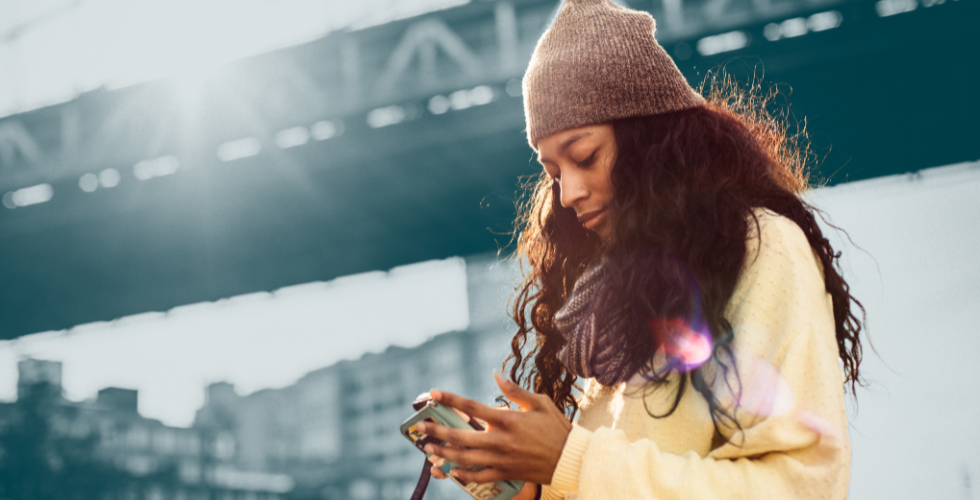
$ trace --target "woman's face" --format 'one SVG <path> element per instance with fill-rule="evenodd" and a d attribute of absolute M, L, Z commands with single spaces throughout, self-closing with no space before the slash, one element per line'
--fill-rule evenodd
<path fill-rule="evenodd" d="M 607 239 L 611 230 L 610 211 L 614 197 L 611 173 L 618 152 L 612 124 L 606 123 L 575 128 L 556 133 L 538 141 L 538 159 L 547 174 L 559 184 L 561 206 L 574 210 L 580 222 L 586 229 L 594 231 L 603 239 Z"/>

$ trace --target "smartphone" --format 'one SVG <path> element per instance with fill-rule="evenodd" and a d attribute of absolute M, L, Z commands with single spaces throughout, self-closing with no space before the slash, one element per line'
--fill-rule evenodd
<path fill-rule="evenodd" d="M 463 413 L 432 400 L 424 401 L 419 411 L 403 423 L 400 428 L 402 434 L 412 442 L 421 451 L 429 442 L 445 446 L 445 442 L 419 432 L 416 427 L 418 423 L 424 421 L 435 422 L 445 426 L 482 431 L 484 427 L 475 419 Z M 518 494 L 523 487 L 524 482 L 519 480 L 503 480 L 490 483 L 464 483 L 449 474 L 451 470 L 459 466 L 454 462 L 437 458 L 426 452 L 426 457 L 466 491 L 477 500 L 507 500 Z"/>

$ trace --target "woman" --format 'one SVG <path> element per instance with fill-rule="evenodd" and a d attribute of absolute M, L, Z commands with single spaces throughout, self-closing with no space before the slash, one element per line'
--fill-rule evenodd
<path fill-rule="evenodd" d="M 691 88 L 653 36 L 654 22 L 649 15 L 612 5 L 608 0 L 567 0 L 553 25 L 540 40 L 523 81 L 528 138 L 545 170 L 524 210 L 518 252 L 529 268 L 513 309 L 519 331 L 514 339 L 510 380 L 497 384 L 524 411 L 501 411 L 439 390 L 431 393 L 435 399 L 489 422 L 488 432 L 460 431 L 429 424 L 424 431 L 451 444 L 429 447 L 438 456 L 484 470 L 454 470 L 463 481 L 527 480 L 522 497 L 564 498 L 846 498 L 850 459 L 843 384 L 859 382 L 860 324 L 854 312 L 861 308 L 840 274 L 836 254 L 821 233 L 811 208 L 798 197 L 808 187 L 803 167 L 806 157 L 766 111 L 767 101 L 739 91 L 723 78 L 709 87 L 707 100 Z M 578 378 L 588 379 L 579 398 L 573 389 Z"/>

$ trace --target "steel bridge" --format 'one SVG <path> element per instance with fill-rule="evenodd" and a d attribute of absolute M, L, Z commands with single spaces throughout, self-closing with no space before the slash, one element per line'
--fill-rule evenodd
<path fill-rule="evenodd" d="M 201 78 L 153 82 L 119 90 L 88 92 L 67 103 L 0 119 L 0 305 L 0 339 L 133 314 L 445 256 L 491 251 L 507 244 L 520 177 L 537 173 L 524 136 L 519 80 L 537 40 L 558 9 L 554 0 L 481 1 L 381 26 L 335 33 L 314 42 L 239 61 Z M 630 6 L 650 11 L 658 19 L 658 38 L 694 85 L 720 64 L 736 75 L 761 74 L 790 96 L 796 116 L 805 116 L 815 145 L 825 156 L 819 174 L 835 183 L 980 158 L 975 121 L 980 100 L 969 88 L 978 75 L 979 50 L 971 26 L 978 18 L 975 0 L 642 0 Z"/>

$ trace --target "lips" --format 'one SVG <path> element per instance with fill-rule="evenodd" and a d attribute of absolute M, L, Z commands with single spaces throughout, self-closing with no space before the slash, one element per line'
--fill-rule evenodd
<path fill-rule="evenodd" d="M 592 229 L 602 221 L 602 217 L 605 213 L 605 209 L 600 209 L 598 210 L 590 211 L 577 216 L 580 223 L 587 229 Z"/>

